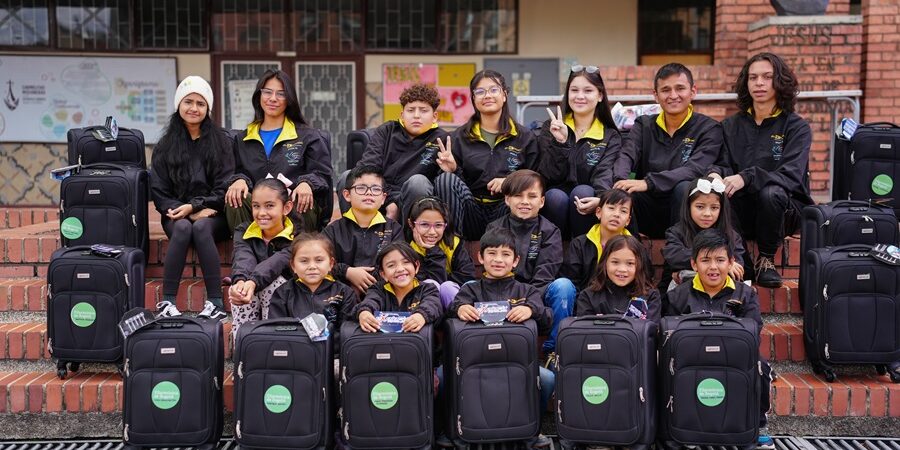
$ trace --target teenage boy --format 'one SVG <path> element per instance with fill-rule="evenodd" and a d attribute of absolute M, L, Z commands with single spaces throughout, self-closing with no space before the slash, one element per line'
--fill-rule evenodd
<path fill-rule="evenodd" d="M 379 168 L 371 166 L 356 166 L 347 177 L 347 187 L 343 189 L 342 196 L 350 204 L 350 208 L 343 216 L 326 227 L 324 233 L 334 244 L 336 261 L 332 273 L 336 279 L 355 288 L 361 295 L 376 282 L 377 273 L 374 268 L 375 258 L 379 250 L 389 243 L 403 240 L 402 226 L 397 222 L 383 216 L 379 210 L 384 203 L 386 196 L 383 177 Z"/>
<path fill-rule="evenodd" d="M 761 318 L 758 298 L 754 289 L 744 283 L 736 282 L 728 275 L 734 256 L 730 241 L 718 229 L 706 229 L 697 234 L 693 241 L 691 261 L 692 268 L 697 274 L 690 283 L 683 283 L 668 293 L 668 302 L 664 307 L 663 316 L 678 315 L 708 311 L 740 317 L 751 318 L 756 322 L 758 335 L 761 330 L 763 323 Z M 770 406 L 769 394 L 771 381 L 771 368 L 760 354 L 761 366 L 761 378 L 758 449 L 774 449 L 774 442 L 768 434 L 766 413 Z"/>
<path fill-rule="evenodd" d="M 670 63 L 660 68 L 655 75 L 653 93 L 663 112 L 656 115 L 638 117 L 628 135 L 614 167 L 614 188 L 622 189 L 632 194 L 635 217 L 639 231 L 652 238 L 663 238 L 666 229 L 678 220 L 682 201 L 690 181 L 706 174 L 719 155 L 723 140 L 721 125 L 713 119 L 693 111 L 692 102 L 697 92 L 691 71 L 682 64 Z M 629 179 L 631 171 L 635 173 L 635 179 Z"/>

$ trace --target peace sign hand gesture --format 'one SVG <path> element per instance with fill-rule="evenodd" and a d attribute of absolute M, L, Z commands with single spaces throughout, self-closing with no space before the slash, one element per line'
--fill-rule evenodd
<path fill-rule="evenodd" d="M 446 145 L 439 137 L 436 141 L 439 148 L 436 161 L 441 170 L 448 173 L 454 173 L 457 168 L 457 164 L 451 150 L 452 149 L 451 142 L 451 137 L 447 135 L 446 141 Z"/>
<path fill-rule="evenodd" d="M 552 135 L 553 135 L 557 142 L 564 143 L 567 141 L 568 133 L 568 126 L 563 122 L 563 118 L 560 105 L 557 105 L 557 115 L 555 116 L 550 108 L 546 108 L 550 119 L 549 128 Z"/>

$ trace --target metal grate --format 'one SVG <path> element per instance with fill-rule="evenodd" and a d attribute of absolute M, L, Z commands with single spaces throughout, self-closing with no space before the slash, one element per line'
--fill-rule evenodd
<path fill-rule="evenodd" d="M 136 19 L 138 26 L 138 36 L 137 47 L 151 49 L 207 49 L 207 38 L 206 33 L 207 23 L 207 2 L 202 0 L 137 0 L 135 8 L 137 12 Z"/>
<path fill-rule="evenodd" d="M 57 0 L 56 17 L 57 43 L 60 48 L 94 50 L 114 50 L 130 48 L 130 30 L 129 19 L 130 9 L 127 0 Z"/>
<path fill-rule="evenodd" d="M 69 440 L 67 441 L 29 441 L 4 443 L 0 441 L 0 450 L 119 450 L 123 448 L 123 443 L 119 440 Z M 238 450 L 239 446 L 232 439 L 221 440 L 218 450 Z M 167 450 L 191 450 L 190 448 L 184 447 L 174 447 Z"/>
<path fill-rule="evenodd" d="M 229 52 L 258 53 L 262 52 L 273 53 L 287 49 L 286 44 L 286 13 L 283 1 L 279 0 L 218 0 L 213 3 L 213 16 L 212 21 L 213 43 L 215 50 Z"/>
<path fill-rule="evenodd" d="M 443 51 L 451 53 L 516 53 L 517 17 L 517 0 L 448 0 L 443 3 L 441 14 L 441 21 L 443 37 Z"/>
<path fill-rule="evenodd" d="M 435 2 L 428 0 L 369 0 L 366 23 L 367 41 L 367 47 L 371 50 L 435 50 L 435 33 L 436 27 Z"/>
<path fill-rule="evenodd" d="M 293 0 L 292 5 L 292 18 L 294 37 L 293 47 L 302 54 L 315 53 L 322 53 L 345 54 L 359 52 L 362 45 L 362 2 L 357 0 Z"/>
<path fill-rule="evenodd" d="M 48 44 L 49 38 L 49 25 L 48 2 L 44 0 L 16 0 L 0 3 L 0 45 L 21 46 L 39 45 L 44 46 Z"/>

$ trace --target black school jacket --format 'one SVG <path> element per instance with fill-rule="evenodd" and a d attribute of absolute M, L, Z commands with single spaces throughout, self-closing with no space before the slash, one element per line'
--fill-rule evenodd
<path fill-rule="evenodd" d="M 352 312 L 352 320 L 357 321 L 359 313 L 363 311 L 368 311 L 374 314 L 377 311 L 389 311 L 418 313 L 422 314 L 427 324 L 433 324 L 443 318 L 443 308 L 439 296 L 438 290 L 432 283 L 422 283 L 413 279 L 414 289 L 404 297 L 403 302 L 399 302 L 394 292 L 393 286 L 389 283 L 384 282 L 378 283 L 368 289 L 363 300 L 358 303 Z"/>
<path fill-rule="evenodd" d="M 563 264 L 560 270 L 559 275 L 572 281 L 580 291 L 587 288 L 596 271 L 597 265 L 602 254 L 602 229 L 601 224 L 596 224 L 584 235 L 578 236 L 571 241 Z M 627 229 L 623 229 L 623 235 L 630 236 L 631 234 Z"/>
<path fill-rule="evenodd" d="M 692 255 L 692 248 L 686 242 L 686 234 L 682 224 L 678 223 L 668 228 L 665 233 L 666 243 L 662 250 L 662 252 L 667 268 L 672 271 L 691 270 L 690 260 Z M 744 265 L 744 258 L 745 250 L 743 246 L 743 240 L 738 232 L 733 232 L 732 246 L 736 262 L 740 265 Z"/>
<path fill-rule="evenodd" d="M 281 285 L 272 295 L 269 308 L 269 318 L 291 317 L 301 319 L 313 313 L 323 314 L 329 322 L 334 325 L 334 330 L 339 330 L 341 323 L 347 316 L 358 302 L 357 294 L 352 288 L 327 276 L 314 293 L 310 288 L 296 278 Z"/>
<path fill-rule="evenodd" d="M 380 212 L 373 218 L 368 228 L 363 228 L 359 226 L 351 208 L 339 219 L 331 223 L 325 228 L 324 233 L 332 242 L 335 248 L 335 255 L 336 263 L 332 271 L 335 278 L 343 283 L 347 283 L 346 274 L 348 268 L 365 266 L 374 267 L 375 257 L 380 249 L 394 241 L 403 239 L 402 227 L 394 220 L 385 218 Z M 377 279 L 377 269 L 374 274 Z"/>
<path fill-rule="evenodd" d="M 681 315 L 706 311 L 751 318 L 757 323 L 757 333 L 759 334 L 763 324 L 760 313 L 759 302 L 756 292 L 749 286 L 743 283 L 736 283 L 728 276 L 726 280 L 726 286 L 712 298 L 706 293 L 700 281 L 700 276 L 695 276 L 692 283 L 683 283 L 667 293 L 668 300 L 663 312 L 665 316 Z M 729 299 L 738 299 L 744 302 L 742 310 L 739 314 L 733 314 L 726 304 Z"/>
<path fill-rule="evenodd" d="M 769 184 L 780 186 L 795 199 L 806 205 L 812 204 L 807 178 L 809 155 L 811 143 L 811 132 L 809 124 L 797 114 L 778 111 L 757 125 L 751 111 L 737 113 L 723 121 L 724 143 L 723 154 L 714 170 L 724 176 L 740 174 L 746 183 L 742 191 L 749 193 L 756 193 Z"/>
<path fill-rule="evenodd" d="M 591 127 L 580 140 L 575 141 L 574 120 L 570 114 L 564 121 L 569 128 L 568 137 L 566 143 L 559 143 L 549 130 L 549 119 L 543 123 L 538 140 L 541 157 L 540 173 L 545 177 L 549 188 L 560 188 L 569 193 L 576 185 L 588 185 L 593 187 L 597 196 L 610 189 L 613 183 L 613 169 L 622 145 L 622 137 L 618 130 L 605 128 L 599 120 L 595 119 Z"/>
<path fill-rule="evenodd" d="M 293 241 L 294 227 L 289 218 L 285 218 L 284 230 L 267 243 L 263 239 L 261 231 L 256 222 L 244 223 L 236 227 L 234 234 L 234 240 L 231 277 L 233 282 L 248 280 L 255 282 L 257 291 L 261 290 L 270 284 L 280 275 L 289 279 L 292 277 L 290 267 L 290 247 Z"/>
<path fill-rule="evenodd" d="M 625 313 L 630 301 L 634 297 L 630 295 L 627 290 L 611 283 L 598 292 L 591 289 L 583 289 L 577 296 L 574 314 L 580 316 L 603 314 L 614 314 L 621 317 Z M 643 297 L 646 301 L 648 308 L 647 319 L 658 323 L 660 318 L 661 304 L 661 297 L 658 290 L 652 289 Z"/>
<path fill-rule="evenodd" d="M 662 113 L 655 115 L 638 117 L 626 138 L 615 165 L 613 177 L 615 181 L 629 178 L 629 173 L 633 171 L 636 179 L 644 179 L 648 184 L 650 193 L 662 193 L 671 191 L 679 182 L 692 180 L 701 176 L 707 175 L 719 156 L 723 141 L 721 125 L 716 121 L 702 114 L 694 113 L 692 106 L 686 120 L 670 138 L 666 131 Z"/>
<path fill-rule="evenodd" d="M 390 121 L 384 123 L 375 130 L 357 166 L 365 165 L 378 167 L 382 169 L 387 191 L 398 193 L 403 183 L 413 175 L 420 174 L 432 180 L 442 172 L 436 161 L 439 148 L 435 141 L 440 139 L 445 141 L 448 133 L 436 126 L 420 135 L 413 137 L 408 133 L 400 121 Z"/>
<path fill-rule="evenodd" d="M 449 246 L 442 240 L 435 246 L 429 249 L 422 248 L 414 241 L 409 242 L 411 247 L 422 256 L 423 262 L 417 276 L 420 280 L 430 279 L 442 283 L 449 280 L 461 285 L 466 282 L 474 279 L 474 264 L 461 239 L 457 236 L 453 236 L 453 243 Z"/>
<path fill-rule="evenodd" d="M 462 135 L 462 128 L 457 128 L 452 134 L 452 153 L 457 164 L 456 174 L 463 180 L 477 200 L 502 201 L 502 194 L 491 195 L 486 186 L 488 182 L 495 178 L 502 178 L 519 169 L 537 169 L 539 162 L 539 149 L 533 133 L 525 127 L 510 120 L 511 128 L 510 135 L 498 136 L 493 149 L 481 137 L 480 125 L 476 123 L 472 130 L 476 136 L 474 140 Z"/>
<path fill-rule="evenodd" d="M 538 327 L 540 334 L 545 335 L 549 333 L 552 326 L 552 310 L 544 305 L 541 294 L 538 289 L 531 285 L 517 281 L 511 273 L 507 277 L 498 279 L 484 278 L 463 285 L 449 308 L 448 315 L 452 317 L 458 317 L 459 307 L 463 305 L 472 305 L 476 302 L 485 301 L 500 301 L 505 300 L 509 302 L 511 308 L 522 305 L 528 306 L 532 311 L 532 317 Z"/>
<path fill-rule="evenodd" d="M 520 260 L 514 271 L 516 280 L 533 285 L 542 291 L 548 285 L 556 279 L 560 267 L 563 261 L 561 234 L 557 226 L 542 216 L 527 220 L 522 220 L 510 214 L 506 215 L 488 224 L 487 230 L 499 228 L 510 230 L 516 236 L 516 250 Z"/>
<path fill-rule="evenodd" d="M 192 141 L 188 162 L 190 177 L 188 185 L 182 195 L 177 195 L 173 180 L 170 175 L 173 169 L 167 165 L 163 158 L 153 158 L 150 179 L 152 199 L 157 210 L 164 217 L 169 209 L 174 209 L 184 204 L 190 204 L 196 213 L 207 207 L 220 212 L 224 212 L 224 196 L 228 186 L 228 182 L 234 173 L 235 165 L 231 149 L 217 149 L 219 153 L 219 164 L 214 173 L 207 173 L 204 164 L 203 155 L 199 154 L 197 141 Z M 231 142 L 229 137 L 225 142 Z"/>
<path fill-rule="evenodd" d="M 317 195 L 331 194 L 333 174 L 330 149 L 323 138 L 320 131 L 305 125 L 297 126 L 289 119 L 285 118 L 283 126 L 269 157 L 266 157 L 264 145 L 259 134 L 259 123 L 252 123 L 235 138 L 234 156 L 235 162 L 235 174 L 228 184 L 238 179 L 244 179 L 252 189 L 255 182 L 266 178 L 270 175 L 277 178 L 280 173 L 293 183 L 289 188 L 294 189 L 300 182 L 307 182 Z"/>

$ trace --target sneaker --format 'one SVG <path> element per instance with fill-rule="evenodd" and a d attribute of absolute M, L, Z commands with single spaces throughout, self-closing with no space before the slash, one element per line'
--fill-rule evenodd
<path fill-rule="evenodd" d="M 454 445 L 450 438 L 444 433 L 440 433 L 435 439 L 435 445 L 439 448 L 454 448 Z"/>
<path fill-rule="evenodd" d="M 177 308 L 175 304 L 169 301 L 164 300 L 156 304 L 157 313 L 157 317 L 173 317 L 180 316 L 181 312 Z"/>
<path fill-rule="evenodd" d="M 552 440 L 543 434 L 539 434 L 538 436 L 529 441 L 527 447 L 531 449 L 539 449 L 550 448 L 552 445 Z"/>
<path fill-rule="evenodd" d="M 764 287 L 771 288 L 779 288 L 782 284 L 782 279 L 770 257 L 760 256 L 757 260 L 755 265 L 756 279 L 757 284 Z"/>
<path fill-rule="evenodd" d="M 775 450 L 775 445 L 774 441 L 771 436 L 769 436 L 767 428 L 759 428 L 759 433 L 757 445 L 757 450 Z"/>
<path fill-rule="evenodd" d="M 206 301 L 203 310 L 197 316 L 217 320 L 222 320 L 227 318 L 228 314 L 223 310 L 209 301 Z"/>

